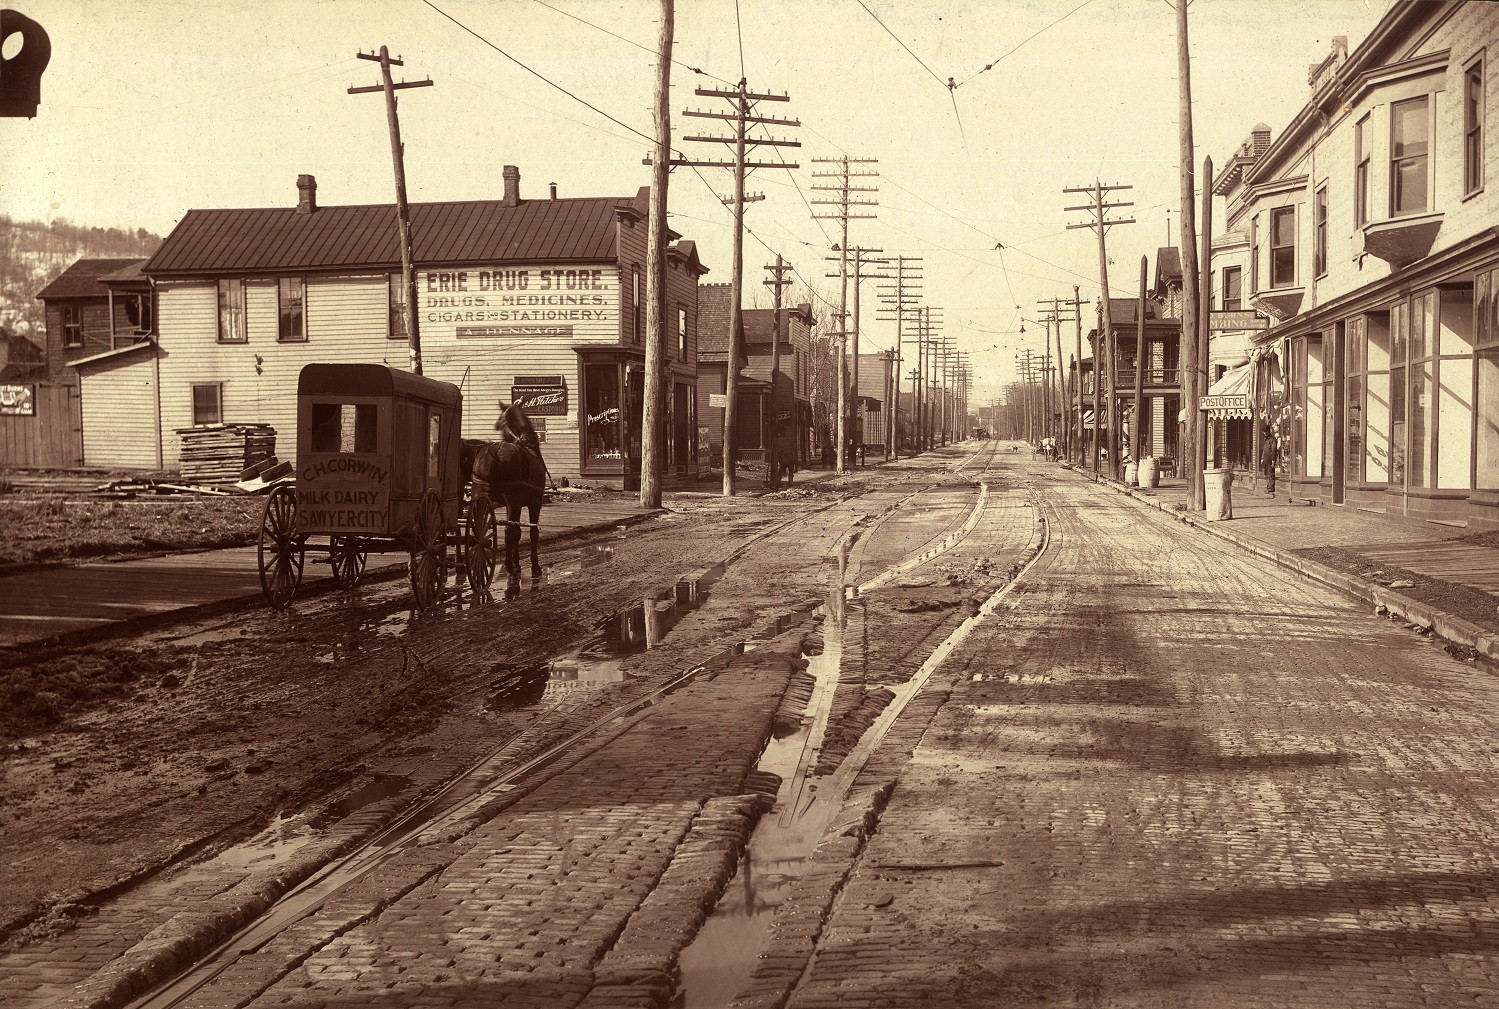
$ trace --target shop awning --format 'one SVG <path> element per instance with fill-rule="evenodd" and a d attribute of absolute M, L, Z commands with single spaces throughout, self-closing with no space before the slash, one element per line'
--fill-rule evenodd
<path fill-rule="evenodd" d="M 1250 394 L 1251 368 L 1245 364 L 1226 372 L 1211 386 L 1199 401 L 1199 407 L 1215 419 L 1248 419 L 1252 417 L 1252 408 Z"/>

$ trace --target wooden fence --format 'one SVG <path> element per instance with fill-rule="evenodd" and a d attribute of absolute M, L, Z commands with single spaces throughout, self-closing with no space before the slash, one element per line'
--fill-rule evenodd
<path fill-rule="evenodd" d="M 35 414 L 30 416 L 0 415 L 0 467 L 37 467 L 54 468 L 77 467 L 82 465 L 82 424 L 80 392 L 77 386 L 36 383 L 34 393 Z"/>

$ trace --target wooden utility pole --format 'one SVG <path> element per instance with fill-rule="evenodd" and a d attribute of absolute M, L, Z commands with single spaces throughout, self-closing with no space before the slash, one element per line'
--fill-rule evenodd
<path fill-rule="evenodd" d="M 664 447 L 663 443 L 666 292 L 667 274 L 667 219 L 671 134 L 669 99 L 671 59 L 674 29 L 674 0 L 660 0 L 661 7 L 657 49 L 658 55 L 656 83 L 653 107 L 656 134 L 648 212 L 646 333 L 643 411 L 642 416 L 642 461 L 639 500 L 642 508 L 660 507 Z"/>
<path fill-rule="evenodd" d="M 1065 309 L 1070 306 L 1076 311 L 1076 286 L 1074 299 L 1053 298 L 1037 300 L 1038 306 L 1044 306 L 1049 314 L 1044 321 L 1055 324 L 1056 397 L 1059 415 L 1070 410 L 1071 403 L 1062 369 L 1064 359 L 1062 347 L 1061 324 L 1074 318 L 1065 314 Z M 1060 423 L 1060 417 L 1056 432 L 1064 449 L 1070 450 L 1072 423 Z M 1081 403 L 1079 399 L 1079 419 L 1081 416 Z M 1052 348 L 1048 342 L 1048 354 Z"/>
<path fill-rule="evenodd" d="M 1207 434 L 1207 418 L 1199 413 L 1200 397 L 1206 395 L 1208 388 L 1211 308 L 1212 300 L 1212 271 L 1211 260 L 1213 163 L 1210 156 L 1203 159 L 1202 216 L 1202 254 L 1199 262 L 1201 287 L 1198 308 L 1199 322 L 1197 344 L 1198 373 L 1194 383 L 1194 390 L 1189 409 L 1198 416 L 1201 448 L 1198 458 L 1199 470 L 1206 468 L 1209 446 Z M 1184 287 L 1188 282 L 1188 275 L 1184 274 Z"/>
<path fill-rule="evenodd" d="M 417 287 L 414 271 L 413 248 L 404 170 L 404 147 L 401 141 L 395 90 L 433 86 L 433 80 L 392 82 L 390 67 L 404 65 L 402 59 L 390 57 L 386 46 L 381 46 L 378 53 L 356 52 L 357 58 L 380 62 L 383 82 L 379 85 L 347 88 L 349 95 L 384 91 L 394 170 L 399 240 L 402 267 L 403 317 L 407 332 L 411 372 L 422 375 L 422 361 L 418 328 Z"/>
<path fill-rule="evenodd" d="M 780 423 L 777 387 L 780 370 L 780 348 L 782 325 L 782 291 L 793 283 L 787 275 L 794 269 L 777 253 L 775 266 L 767 265 L 763 268 L 772 272 L 772 278 L 761 282 L 773 289 L 774 303 L 771 364 L 771 381 L 769 434 L 767 446 L 767 466 L 766 485 L 771 488 L 779 487 L 779 441 L 778 434 Z M 796 404 L 794 387 L 791 399 L 792 418 L 790 423 L 795 424 L 794 412 Z"/>
<path fill-rule="evenodd" d="M 1133 218 L 1108 220 L 1106 212 L 1111 209 L 1132 206 L 1132 202 L 1105 202 L 1105 193 L 1134 188 L 1128 185 L 1105 186 L 1096 180 L 1093 187 L 1065 188 L 1063 193 L 1088 193 L 1094 198 L 1091 204 L 1064 208 L 1069 211 L 1084 210 L 1094 213 L 1094 221 L 1066 225 L 1069 230 L 1083 228 L 1095 230 L 1098 240 L 1101 298 L 1101 342 L 1106 346 L 1104 366 L 1095 348 L 1095 389 L 1103 381 L 1107 381 L 1104 403 L 1105 425 L 1109 443 L 1109 472 L 1118 476 L 1119 440 L 1115 437 L 1116 429 L 1114 374 L 1117 360 L 1112 330 L 1107 269 L 1106 232 L 1109 227 L 1134 223 Z M 1095 436 L 1095 472 L 1097 468 L 1097 440 Z M 1099 417 L 1095 410 L 1095 425 Z"/>
<path fill-rule="evenodd" d="M 1145 322 L 1146 312 L 1148 257 L 1142 255 L 1140 265 L 1139 291 L 1137 313 L 1137 332 L 1133 397 L 1133 419 L 1131 425 L 1131 457 L 1138 466 L 1143 448 L 1143 381 L 1146 346 L 1145 342 L 1146 326 Z"/>
<path fill-rule="evenodd" d="M 798 127 L 799 121 L 752 115 L 754 104 L 763 101 L 788 102 L 789 95 L 751 92 L 743 77 L 733 90 L 695 88 L 695 95 L 727 99 L 734 110 L 729 113 L 684 110 L 683 116 L 731 121 L 735 130 L 732 136 L 683 136 L 684 141 L 734 144 L 734 161 L 699 161 L 673 157 L 671 166 L 732 168 L 734 173 L 734 225 L 728 359 L 727 363 L 723 433 L 723 495 L 731 497 L 735 492 L 738 429 L 737 404 L 739 362 L 743 352 L 742 300 L 744 205 L 752 200 L 745 195 L 746 171 L 758 169 L 798 169 L 800 164 L 788 162 L 746 162 L 746 148 L 761 146 L 800 147 L 799 141 L 752 137 L 748 135 L 749 126 L 759 124 Z"/>
<path fill-rule="evenodd" d="M 886 314 L 876 316 L 883 321 L 894 321 L 896 328 L 892 385 L 893 401 L 889 426 L 892 457 L 899 459 L 899 434 L 898 419 L 901 397 L 900 388 L 902 356 L 903 326 L 907 311 L 919 301 L 921 270 L 921 257 L 899 256 L 890 257 L 885 263 L 895 265 L 894 284 L 877 285 L 884 307 L 880 311 Z"/>
<path fill-rule="evenodd" d="M 852 352 L 850 356 L 852 369 L 849 379 L 849 395 L 852 405 L 850 416 L 862 419 L 862 409 L 859 401 L 858 364 L 861 322 L 860 307 L 861 282 L 865 279 L 884 278 L 885 274 L 867 274 L 862 271 L 864 266 L 873 263 L 884 264 L 886 260 L 864 257 L 869 253 L 878 253 L 884 250 L 859 246 L 845 247 L 840 257 L 824 257 L 830 261 L 836 258 L 842 263 L 840 269 L 846 271 L 849 256 L 852 256 L 853 273 Z M 862 445 L 862 424 L 855 424 L 858 436 Z M 846 273 L 824 275 L 830 277 L 839 277 L 846 282 Z"/>
<path fill-rule="evenodd" d="M 1195 212 L 1194 147 L 1190 79 L 1190 54 L 1188 38 L 1187 0 L 1175 0 L 1178 48 L 1180 177 L 1180 252 L 1183 280 L 1183 304 L 1180 345 L 1183 402 L 1186 412 L 1186 445 L 1181 450 L 1188 493 L 1188 509 L 1199 510 L 1204 507 L 1201 467 L 1202 449 L 1202 426 L 1198 408 L 1198 335 L 1199 317 Z M 1210 192 L 1212 180 L 1208 178 L 1203 189 Z"/>
<path fill-rule="evenodd" d="M 838 398 L 838 411 L 835 428 L 836 448 L 836 473 L 846 473 L 847 424 L 849 419 L 847 361 L 848 339 L 848 221 L 854 219 L 871 219 L 876 215 L 852 213 L 850 208 L 876 206 L 878 201 L 856 197 L 851 194 L 878 192 L 878 187 L 850 185 L 852 179 L 878 176 L 878 172 L 852 172 L 849 165 L 877 163 L 877 159 L 844 157 L 813 159 L 814 163 L 839 164 L 840 171 L 812 173 L 815 178 L 830 178 L 839 180 L 837 185 L 813 185 L 811 189 L 839 193 L 838 199 L 812 200 L 812 204 L 838 206 L 837 212 L 823 215 L 814 214 L 813 218 L 841 221 L 841 241 L 836 250 L 840 253 L 840 276 Z"/>
<path fill-rule="evenodd" d="M 1085 303 L 1081 300 L 1079 287 L 1074 284 L 1073 308 L 1076 331 L 1077 412 L 1075 450 L 1079 468 L 1083 465 L 1086 440 L 1084 434 L 1084 404 L 1082 382 L 1082 332 L 1081 305 Z M 1095 454 L 1094 461 L 1094 469 L 1096 473 L 1097 463 Z M 1095 411 L 1095 426 L 1097 415 Z"/>

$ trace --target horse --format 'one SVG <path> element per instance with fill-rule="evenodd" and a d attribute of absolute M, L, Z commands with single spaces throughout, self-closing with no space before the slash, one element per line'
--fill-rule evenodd
<path fill-rule="evenodd" d="M 504 501 L 508 521 L 505 534 L 505 569 L 512 580 L 519 579 L 520 514 L 524 506 L 529 516 L 532 578 L 538 579 L 543 575 L 538 555 L 540 510 L 543 504 L 547 469 L 539 451 L 539 439 L 531 423 L 517 403 L 503 409 L 495 425 L 501 440 L 492 442 L 464 440 L 462 458 L 463 479 L 471 482 L 474 492 L 485 491 L 491 498 Z"/>

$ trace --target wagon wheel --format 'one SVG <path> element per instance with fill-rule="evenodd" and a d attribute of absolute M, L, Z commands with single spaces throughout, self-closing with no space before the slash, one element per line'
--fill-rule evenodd
<path fill-rule="evenodd" d="M 330 538 L 330 559 L 334 578 L 338 585 L 346 590 L 356 587 L 366 567 L 367 551 L 358 537 L 339 535 Z"/>
<path fill-rule="evenodd" d="M 305 548 L 304 539 L 297 534 L 295 526 L 296 497 L 293 487 L 281 485 L 274 488 L 265 503 L 259 535 L 257 556 L 260 580 L 265 598 L 273 609 L 282 609 L 289 606 L 302 577 Z"/>
<path fill-rule="evenodd" d="M 490 588 L 496 564 L 497 544 L 497 535 L 492 502 L 484 492 L 473 494 L 468 510 L 465 564 L 467 578 L 476 598 L 486 600 L 491 599 Z"/>
<path fill-rule="evenodd" d="M 446 542 L 441 502 L 436 492 L 428 489 L 420 499 L 411 534 L 409 575 L 418 608 L 425 609 L 438 602 L 445 574 Z"/>

